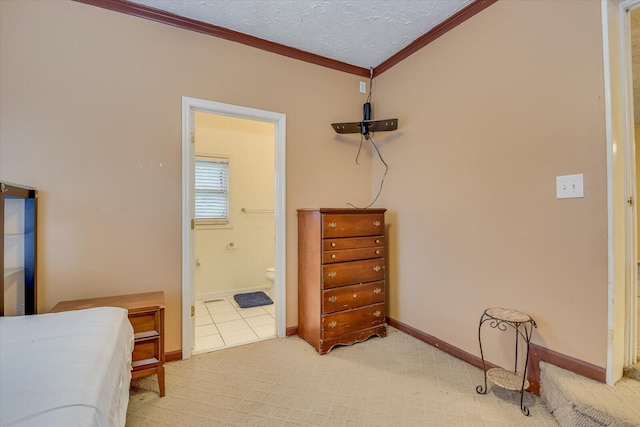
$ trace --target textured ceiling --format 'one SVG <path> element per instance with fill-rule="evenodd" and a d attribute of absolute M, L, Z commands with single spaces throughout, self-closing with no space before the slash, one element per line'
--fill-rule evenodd
<path fill-rule="evenodd" d="M 413 41 L 472 2 L 472 0 L 364 0 L 341 1 L 337 0 L 317 1 L 313 0 L 130 0 L 133 2 L 225 28 L 350 64 L 365 68 L 375 67 L 408 45 Z"/>

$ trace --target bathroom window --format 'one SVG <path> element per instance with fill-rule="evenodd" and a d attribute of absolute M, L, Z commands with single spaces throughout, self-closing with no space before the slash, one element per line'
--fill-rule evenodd
<path fill-rule="evenodd" d="M 195 222 L 199 225 L 225 225 L 229 223 L 229 159 L 221 157 L 197 156 L 195 162 Z"/>

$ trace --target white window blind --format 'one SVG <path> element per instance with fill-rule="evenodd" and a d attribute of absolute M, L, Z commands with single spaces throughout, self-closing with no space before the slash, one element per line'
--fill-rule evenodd
<path fill-rule="evenodd" d="M 195 218 L 197 222 L 204 223 L 225 224 L 229 222 L 229 202 L 228 198 L 229 182 L 229 160 L 224 158 L 206 158 L 198 157 L 195 161 Z"/>

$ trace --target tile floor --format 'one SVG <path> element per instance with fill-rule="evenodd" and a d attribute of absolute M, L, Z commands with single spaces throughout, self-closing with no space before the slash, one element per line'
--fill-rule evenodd
<path fill-rule="evenodd" d="M 231 295 L 213 300 L 197 300 L 195 307 L 195 343 L 192 353 L 198 354 L 272 338 L 276 337 L 275 305 L 246 308 L 240 308 Z"/>

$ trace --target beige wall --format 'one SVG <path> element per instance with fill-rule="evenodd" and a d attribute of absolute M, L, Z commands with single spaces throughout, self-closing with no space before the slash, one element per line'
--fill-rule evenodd
<path fill-rule="evenodd" d="M 195 285 L 196 299 L 206 299 L 232 295 L 238 292 L 272 287 L 266 276 L 266 268 L 275 266 L 275 227 L 274 208 L 275 124 L 204 113 L 195 113 L 195 154 L 224 156 L 229 159 L 229 205 L 230 223 L 223 226 L 197 226 L 195 233 L 195 255 L 199 262 L 195 270 Z M 271 213 L 242 213 L 242 208 L 249 210 L 271 210 Z"/>
<path fill-rule="evenodd" d="M 34 186 L 40 190 L 38 255 L 39 311 L 45 311 L 61 300 L 163 290 L 167 300 L 167 352 L 181 349 L 181 96 L 187 96 L 278 112 L 287 115 L 287 314 L 286 326 L 297 325 L 297 207 L 344 206 L 345 201 L 367 203 L 370 197 L 371 174 L 369 157 L 363 157 L 359 168 L 353 162 L 356 144 L 336 137 L 329 123 L 359 117 L 363 99 L 358 90 L 358 77 L 304 63 L 212 37 L 70 1 L 0 1 L 0 179 Z"/>
<path fill-rule="evenodd" d="M 484 307 L 505 306 L 529 312 L 539 324 L 533 342 L 604 368 L 607 344 L 607 228 L 602 49 L 599 1 L 512 1 L 500 1 L 375 79 L 374 117 L 399 117 L 399 131 L 375 136 L 390 168 L 378 206 L 388 208 L 390 316 L 477 355 L 477 323 Z M 358 138 L 334 136 L 328 123 L 360 117 L 363 98 L 356 90 L 358 78 L 221 40 L 76 3 L 2 1 L 0 9 L 0 178 L 41 188 L 40 247 L 41 311 L 64 299 L 164 289 L 168 298 L 168 351 L 180 349 L 180 96 L 188 96 L 286 113 L 287 126 L 287 326 L 297 325 L 296 207 L 366 205 L 377 190 L 382 171 L 376 160 L 371 172 L 371 149 L 354 164 Z M 555 176 L 584 173 L 585 199 L 556 200 Z M 488 344 L 497 344 L 489 359 L 507 366 L 511 361 L 512 336 L 488 338 Z"/>
<path fill-rule="evenodd" d="M 472 353 L 478 354 L 477 321 L 485 308 L 494 306 L 515 308 L 529 313 L 538 323 L 533 342 L 602 367 L 606 367 L 607 333 L 607 225 L 606 154 L 600 2 L 580 1 L 500 1 L 377 78 L 376 83 L 381 115 L 400 117 L 400 133 L 379 139 L 390 170 L 379 205 L 389 208 L 390 236 L 390 316 Z M 585 198 L 556 200 L 555 176 L 584 173 Z M 497 363 L 509 365 L 510 336 L 490 357 Z"/>

